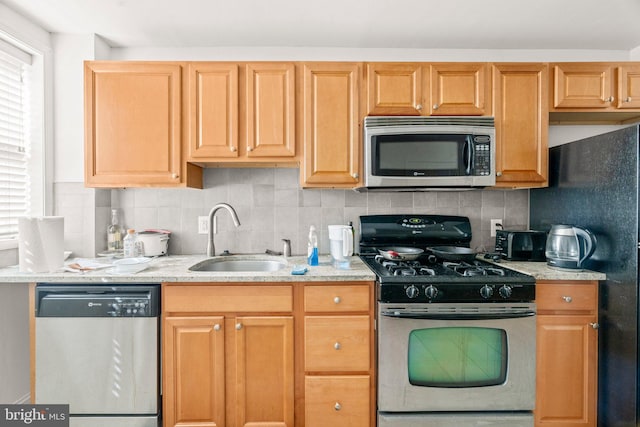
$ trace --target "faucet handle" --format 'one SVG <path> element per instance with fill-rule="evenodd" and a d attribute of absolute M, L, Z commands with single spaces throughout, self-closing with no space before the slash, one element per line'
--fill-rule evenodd
<path fill-rule="evenodd" d="M 290 257 L 291 255 L 291 243 L 290 239 L 282 239 L 282 240 L 284 243 L 283 254 L 285 258 Z"/>

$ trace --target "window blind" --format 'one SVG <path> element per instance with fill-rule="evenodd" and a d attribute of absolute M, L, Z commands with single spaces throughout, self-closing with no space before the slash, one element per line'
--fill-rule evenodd
<path fill-rule="evenodd" d="M 30 68 L 28 64 L 0 50 L 0 240 L 16 238 L 18 233 L 18 217 L 30 215 L 30 190 L 29 167 L 30 148 L 29 137 L 30 122 L 29 83 L 30 79 L 28 75 Z"/>

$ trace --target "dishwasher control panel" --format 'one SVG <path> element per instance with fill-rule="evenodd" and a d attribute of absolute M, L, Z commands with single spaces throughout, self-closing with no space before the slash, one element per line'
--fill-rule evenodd
<path fill-rule="evenodd" d="M 158 317 L 160 312 L 159 295 L 159 285 L 124 285 L 117 287 L 112 286 L 38 285 L 36 289 L 36 317 Z"/>

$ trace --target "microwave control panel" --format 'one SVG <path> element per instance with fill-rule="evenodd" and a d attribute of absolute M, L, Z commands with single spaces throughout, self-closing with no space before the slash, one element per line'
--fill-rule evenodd
<path fill-rule="evenodd" d="M 486 135 L 474 136 L 474 172 L 473 174 L 477 176 L 487 176 L 491 174 L 491 158 L 490 137 Z"/>

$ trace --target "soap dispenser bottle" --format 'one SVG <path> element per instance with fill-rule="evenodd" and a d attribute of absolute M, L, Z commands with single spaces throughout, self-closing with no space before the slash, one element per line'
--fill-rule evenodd
<path fill-rule="evenodd" d="M 310 226 L 308 241 L 308 253 L 307 251 L 308 259 L 308 264 L 311 266 L 317 266 L 319 262 L 318 261 L 318 239 L 315 226 Z"/>

